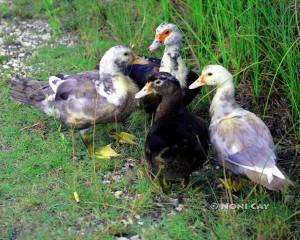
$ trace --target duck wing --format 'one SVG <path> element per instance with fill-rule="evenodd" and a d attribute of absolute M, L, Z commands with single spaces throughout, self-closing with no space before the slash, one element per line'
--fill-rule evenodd
<path fill-rule="evenodd" d="M 61 84 L 59 86 L 55 95 L 54 105 L 57 112 L 61 119 L 68 124 L 78 128 L 82 128 L 87 127 L 94 123 L 104 123 L 124 120 L 136 107 L 136 102 L 134 98 L 134 95 L 138 90 L 137 86 L 125 75 L 118 75 L 110 76 L 115 79 L 106 79 L 106 81 L 117 82 L 119 87 L 115 89 L 111 88 L 110 91 L 105 91 L 104 86 L 105 80 L 100 81 L 99 90 L 96 86 L 94 80 L 86 79 L 84 77 L 74 78 L 79 75 L 74 75 L 73 78 L 69 77 Z"/>
<path fill-rule="evenodd" d="M 184 89 L 184 91 L 185 94 L 183 99 L 183 103 L 186 105 L 187 105 L 192 102 L 195 97 L 196 97 L 199 92 L 199 89 L 191 89 L 188 88 Z M 197 80 L 199 76 L 194 72 L 190 70 L 188 73 L 187 78 L 187 86 L 190 86 L 193 82 Z"/>
<path fill-rule="evenodd" d="M 52 104 L 55 110 L 57 116 L 62 120 L 69 125 L 79 129 L 86 128 L 90 126 L 94 123 L 104 123 L 114 121 L 120 113 L 120 109 L 111 103 L 108 102 L 106 98 L 98 94 L 93 81 L 88 79 L 74 78 L 69 78 L 61 84 L 60 84 L 55 95 L 55 98 Z"/>
<path fill-rule="evenodd" d="M 85 97 L 89 99 L 93 99 L 97 97 L 97 92 L 93 81 L 89 79 L 79 78 L 75 78 L 78 76 L 74 75 L 71 77 L 69 77 L 62 82 L 58 87 L 56 91 L 55 97 L 55 101 L 59 101 L 62 100 L 64 101 L 72 99 L 79 99 L 83 97 Z"/>
<path fill-rule="evenodd" d="M 70 79 L 87 80 L 96 81 L 94 80 L 99 80 L 99 71 L 97 70 L 92 70 L 90 71 L 86 71 L 74 73 L 60 73 L 50 77 L 55 77 L 62 81 L 65 80 Z"/>
<path fill-rule="evenodd" d="M 248 176 L 253 181 L 259 183 L 272 190 L 276 190 L 282 187 L 283 182 L 285 182 L 286 178 L 282 172 L 276 167 L 276 156 L 273 149 L 274 147 L 273 140 L 269 130 L 262 120 L 252 113 L 245 110 L 241 110 L 237 114 L 233 114 L 229 117 L 225 117 L 217 120 L 211 123 L 210 128 L 211 141 L 217 153 L 221 164 L 224 160 L 225 165 L 232 171 L 237 174 Z"/>
<path fill-rule="evenodd" d="M 131 80 L 132 78 L 141 90 L 151 76 L 159 71 L 159 66 L 151 63 L 152 64 L 139 64 L 129 65 L 126 70 L 126 73 L 130 76 Z"/>
<path fill-rule="evenodd" d="M 160 59 L 152 58 L 145 58 L 148 62 L 148 64 L 136 64 L 130 65 L 128 66 L 126 71 L 130 78 L 138 85 L 139 89 L 142 89 L 151 76 L 159 71 L 160 64 L 161 60 Z M 154 113 L 159 104 L 161 100 L 161 97 L 155 94 L 152 94 L 145 97 L 144 97 L 143 101 L 143 105 L 145 112 L 150 113 Z"/>

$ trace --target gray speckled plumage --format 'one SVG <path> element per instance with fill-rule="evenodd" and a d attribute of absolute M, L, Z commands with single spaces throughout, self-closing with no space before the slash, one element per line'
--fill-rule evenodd
<path fill-rule="evenodd" d="M 74 128 L 83 129 L 88 127 L 95 123 L 103 123 L 122 120 L 135 109 L 136 105 L 134 95 L 138 90 L 137 86 L 124 72 L 124 65 L 131 63 L 132 54 L 129 48 L 122 46 L 117 46 L 108 50 L 103 57 L 100 63 L 100 71 L 90 71 L 72 74 L 60 74 L 50 78 L 49 81 L 50 85 L 43 82 L 17 78 L 13 79 L 11 89 L 11 96 L 18 100 L 30 105 L 35 106 L 49 115 L 53 115 Z"/>
<path fill-rule="evenodd" d="M 134 110 L 136 103 L 133 99 L 134 97 L 134 93 L 138 90 L 129 92 L 120 99 L 121 104 L 117 106 L 107 101 L 107 99 L 98 93 L 92 80 L 81 78 L 69 78 L 60 85 L 56 92 L 55 99 L 51 104 L 55 110 L 60 119 L 67 123 L 67 124 L 77 128 L 86 128 L 94 122 L 99 123 L 123 120 L 126 116 Z"/>

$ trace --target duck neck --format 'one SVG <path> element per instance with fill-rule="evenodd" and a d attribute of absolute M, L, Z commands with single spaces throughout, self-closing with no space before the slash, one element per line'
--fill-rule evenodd
<path fill-rule="evenodd" d="M 177 78 L 182 88 L 186 88 L 187 83 L 186 82 L 186 77 L 188 73 L 188 70 L 180 54 L 180 47 L 181 43 L 179 41 L 179 43 L 171 45 L 165 45 L 165 48 L 164 53 L 159 71 L 162 72 L 168 72 Z"/>
<path fill-rule="evenodd" d="M 124 74 L 126 66 L 120 66 L 116 64 L 116 63 L 109 59 L 102 59 L 100 62 L 99 67 L 99 71 L 100 81 L 102 76 L 103 77 L 104 77 L 108 75 L 119 75 Z"/>
<path fill-rule="evenodd" d="M 186 111 L 186 110 L 182 102 L 182 96 L 181 89 L 180 91 L 176 91 L 175 93 L 171 95 L 163 96 L 161 101 L 156 111 L 155 115 L 155 119 L 156 121 L 161 118 L 164 117 L 168 116 L 171 117 L 178 114 L 183 112 Z"/>
<path fill-rule="evenodd" d="M 99 80 L 95 82 L 97 88 L 98 87 L 101 85 L 103 85 L 104 89 L 104 91 L 108 93 L 109 94 L 116 90 L 117 90 L 116 87 L 117 82 L 112 80 L 115 79 L 119 76 L 123 76 L 124 75 L 124 71 L 118 66 L 112 62 L 110 61 L 101 60 L 99 70 Z"/>
<path fill-rule="evenodd" d="M 121 104 L 125 97 L 133 97 L 136 92 L 138 92 L 138 88 L 136 84 L 125 74 L 122 68 L 112 63 L 104 65 L 101 62 L 99 70 L 99 80 L 95 82 L 96 87 L 97 91 L 100 95 L 104 97 L 111 103 L 118 106 Z"/>
<path fill-rule="evenodd" d="M 225 116 L 232 112 L 234 109 L 239 108 L 239 107 L 235 100 L 234 95 L 234 86 L 233 82 L 231 78 L 217 86 L 217 90 L 210 107 L 210 114 L 213 122 L 213 120 L 214 120 Z"/>

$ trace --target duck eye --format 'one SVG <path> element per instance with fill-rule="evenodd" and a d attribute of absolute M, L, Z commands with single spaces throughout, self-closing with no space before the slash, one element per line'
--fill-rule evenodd
<path fill-rule="evenodd" d="M 209 76 L 210 76 L 214 75 L 211 73 L 206 74 Z"/>
<path fill-rule="evenodd" d="M 130 53 L 126 52 L 125 51 L 124 56 L 128 56 L 129 54 Z"/>
<path fill-rule="evenodd" d="M 161 80 L 157 80 L 153 83 L 155 83 L 155 85 L 161 85 L 162 83 L 162 81 Z"/>
<path fill-rule="evenodd" d="M 171 32 L 168 30 L 164 32 L 166 33 L 165 34 L 167 35 Z"/>

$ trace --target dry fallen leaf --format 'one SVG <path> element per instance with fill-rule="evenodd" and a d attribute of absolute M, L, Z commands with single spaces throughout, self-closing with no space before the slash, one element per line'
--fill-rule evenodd
<path fill-rule="evenodd" d="M 120 143 L 132 144 L 133 145 L 138 143 L 135 142 L 137 138 L 132 134 L 122 131 L 121 132 L 117 131 L 112 131 L 111 130 L 110 135 L 114 138 Z"/>
<path fill-rule="evenodd" d="M 112 149 L 111 144 L 108 145 L 95 148 L 94 153 L 94 155 L 98 158 L 102 159 L 103 158 L 109 158 L 118 156 L 121 154 L 119 154 L 114 150 Z"/>
<path fill-rule="evenodd" d="M 73 191 L 74 198 L 77 204 L 78 203 L 80 202 L 79 194 L 75 191 L 74 193 Z"/>

